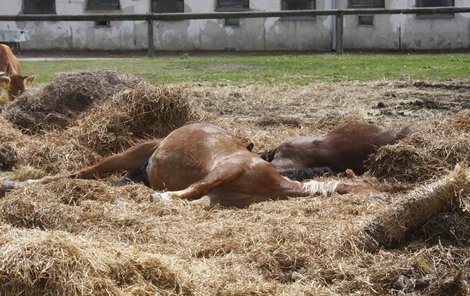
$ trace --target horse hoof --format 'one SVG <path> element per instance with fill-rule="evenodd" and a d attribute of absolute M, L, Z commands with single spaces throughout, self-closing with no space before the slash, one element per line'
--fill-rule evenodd
<path fill-rule="evenodd" d="M 122 206 L 127 205 L 127 202 L 120 199 L 115 199 L 112 203 L 113 205 L 118 206 Z"/>
<path fill-rule="evenodd" d="M 369 195 L 369 199 L 370 199 L 381 202 L 391 203 L 392 201 L 392 197 L 390 195 L 381 193 L 372 193 Z"/>
<path fill-rule="evenodd" d="M 152 194 L 151 195 L 151 201 L 155 202 L 158 201 L 163 202 L 167 202 L 171 200 L 171 194 L 168 192 L 156 192 Z"/>
<path fill-rule="evenodd" d="M 7 190 L 16 189 L 18 186 L 18 182 L 12 181 L 4 181 L 1 187 L 1 189 L 6 191 Z"/>

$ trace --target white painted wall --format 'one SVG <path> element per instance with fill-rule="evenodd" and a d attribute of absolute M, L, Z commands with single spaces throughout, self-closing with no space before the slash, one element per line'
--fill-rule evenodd
<path fill-rule="evenodd" d="M 194 20 L 155 22 L 154 32 L 155 36 L 155 46 L 157 50 L 179 50 L 183 51 L 200 50 L 303 50 L 330 51 L 333 33 L 332 17 L 322 16 L 310 19 L 298 20 L 278 18 L 240 19 L 240 27 L 224 27 L 224 20 Z M 345 16 L 344 47 L 351 50 L 450 49 L 468 49 L 470 45 L 470 14 L 457 14 L 452 19 L 420 19 L 413 15 L 375 15 L 373 26 L 357 26 L 357 16 Z M 23 43 L 21 48 L 32 49 L 56 49 L 75 50 L 79 49 L 102 50 L 134 50 L 147 48 L 147 23 L 142 21 L 126 21 L 124 22 L 111 22 L 111 27 L 95 27 L 94 22 L 0 22 L 0 29 L 20 29 L 33 31 L 33 39 Z M 57 14 L 90 14 L 109 11 L 86 11 L 85 0 L 56 0 Z M 150 0 L 121 0 L 121 9 L 112 13 L 147 13 L 150 9 Z M 185 12 L 213 12 L 215 8 L 215 0 L 185 0 Z M 250 0 L 250 9 L 254 11 L 280 11 L 280 0 Z M 22 0 L 2 0 L 2 15 L 15 15 L 21 13 Z M 399 8 L 414 7 L 416 0 L 385 0 L 387 8 Z M 317 0 L 317 9 L 332 9 L 332 0 Z M 336 0 L 337 8 L 344 9 L 348 7 L 348 0 Z M 470 0 L 455 0 L 455 6 L 469 6 Z"/>
<path fill-rule="evenodd" d="M 470 14 L 457 14 L 452 18 L 439 18 L 435 19 L 425 18 L 420 18 L 415 15 L 410 14 L 404 15 L 378 15 L 374 16 L 374 26 L 370 27 L 362 26 L 358 26 L 357 21 L 357 16 L 349 16 L 345 17 L 344 41 L 344 48 L 357 50 L 370 49 L 379 50 L 383 49 L 392 50 L 421 50 L 452 49 L 466 49 L 470 48 Z M 416 7 L 416 0 L 385 0 L 385 8 L 412 8 Z M 455 6 L 470 6 L 470 0 L 455 0 Z M 347 2 L 343 0 L 340 8 L 347 9 Z"/>

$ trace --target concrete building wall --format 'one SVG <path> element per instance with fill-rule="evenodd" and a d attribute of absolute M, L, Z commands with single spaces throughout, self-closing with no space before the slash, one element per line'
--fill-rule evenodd
<path fill-rule="evenodd" d="M 331 51 L 334 37 L 333 16 L 320 16 L 315 18 L 270 18 L 240 19 L 240 25 L 235 27 L 225 26 L 224 20 L 198 20 L 164 21 L 155 22 L 154 26 L 155 50 L 180 50 L 184 51 L 199 50 L 302 50 Z M 470 14 L 457 14 L 451 18 L 421 18 L 414 15 L 374 15 L 373 26 L 359 26 L 357 16 L 344 16 L 344 46 L 346 50 L 391 50 L 466 49 L 470 48 Z M 102 50 L 135 50 L 147 48 L 147 24 L 143 21 L 113 21 L 109 27 L 104 26 L 98 27 L 92 22 L 0 22 L 0 29 L 32 30 L 32 40 L 23 43 L 21 48 L 32 49 L 58 49 L 75 50 L 79 49 Z M 127 13 L 146 13 L 150 11 L 150 0 L 120 0 L 121 9 L 113 11 L 86 10 L 86 0 L 56 0 L 56 14 Z M 215 0 L 185 0 L 185 12 L 203 13 L 215 11 Z M 276 11 L 281 9 L 281 0 L 250 0 L 250 11 Z M 14 15 L 22 13 L 22 0 L 2 0 L 2 14 Z M 339 10 L 348 8 L 348 0 L 317 0 L 316 6 L 319 10 L 335 8 L 333 2 Z M 415 7 L 416 0 L 385 0 L 385 8 L 402 8 Z M 468 6 L 468 0 L 455 0 L 455 6 Z"/>
<path fill-rule="evenodd" d="M 412 14 L 404 15 L 374 15 L 374 26 L 358 26 L 358 16 L 345 16 L 344 43 L 344 48 L 358 50 L 370 49 L 377 50 L 423 50 L 456 49 L 466 49 L 470 48 L 470 14 L 467 13 L 463 14 L 456 14 L 452 17 L 421 17 Z M 412 8 L 416 7 L 416 0 L 385 0 L 385 9 L 402 8 Z M 455 0 L 455 6 L 468 6 L 470 2 L 465 3 L 466 0 Z M 343 0 L 338 8 L 347 9 L 347 1 Z"/>
<path fill-rule="evenodd" d="M 448 18 L 421 18 L 414 15 L 409 15 L 402 24 L 402 45 L 401 49 L 413 49 L 424 50 L 429 48 L 434 49 L 455 49 L 470 48 L 470 13 L 464 14 L 456 14 L 452 17 Z M 469 6 L 470 2 L 467 0 L 455 0 L 455 6 Z M 411 6 L 413 1 L 407 0 L 408 1 Z"/>

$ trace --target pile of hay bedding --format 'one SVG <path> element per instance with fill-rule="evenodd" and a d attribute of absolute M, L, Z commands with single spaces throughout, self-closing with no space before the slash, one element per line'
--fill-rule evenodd
<path fill-rule="evenodd" d="M 2 293 L 9 295 L 137 295 L 148 294 L 170 295 L 174 293 L 186 294 L 191 291 L 190 287 L 180 280 L 175 271 L 183 269 L 185 265 L 174 257 L 146 253 L 115 243 L 95 242 L 80 236 L 73 236 L 65 232 L 59 231 L 47 232 L 35 229 L 18 229 L 3 224 L 0 228 L 0 251 L 2 255 L 0 262 L 0 282 Z"/>
<path fill-rule="evenodd" d="M 5 125 L 4 139 L 11 142 L 13 149 L 18 155 L 18 167 L 31 166 L 52 174 L 71 172 L 92 164 L 98 161 L 101 157 L 125 150 L 137 142 L 147 139 L 163 137 L 176 128 L 198 117 L 188 101 L 184 88 L 174 87 L 156 86 L 144 81 L 134 84 L 133 88 L 124 90 L 104 100 L 101 105 L 95 105 L 89 110 L 81 115 L 74 125 L 64 130 L 54 130 L 35 135 L 24 135 L 5 121 L 0 122 L 2 129 Z"/>
<path fill-rule="evenodd" d="M 1 221 L 18 229 L 40 229 L 45 233 L 66 233 L 72 238 L 79 237 L 93 244 L 103 244 L 110 242 L 132 246 L 141 252 L 170 256 L 188 264 L 175 274 L 193 288 L 196 295 L 215 294 L 218 289 L 228 295 L 242 288 L 248 293 L 252 290 L 262 290 L 264 285 L 269 290 L 282 292 L 301 279 L 322 283 L 324 277 L 332 277 L 325 269 L 322 274 L 317 275 L 315 269 L 328 266 L 330 257 L 339 251 L 332 246 L 346 240 L 351 231 L 350 219 L 357 215 L 355 208 L 362 203 L 364 196 L 352 200 L 341 197 L 334 200 L 300 199 L 259 204 L 244 210 L 219 208 L 209 211 L 194 209 L 181 202 L 166 204 L 149 202 L 147 198 L 150 190 L 134 186 L 115 188 L 98 181 L 82 180 L 64 180 L 51 184 L 35 186 L 10 193 L 0 201 Z M 328 223 L 326 218 L 334 214 L 341 226 Z M 341 204 L 346 213 L 334 211 Z M 306 286 L 300 285 L 297 289 L 306 290 Z M 220 272 L 230 266 L 234 268 Z M 135 254 L 137 261 L 141 255 Z M 68 289 L 73 289 L 73 281 Z M 75 272 L 81 273 L 82 267 Z M 377 205 L 370 204 L 371 209 Z M 186 272 L 195 275 L 190 277 Z M 330 210 L 321 211 L 325 207 Z"/>
<path fill-rule="evenodd" d="M 379 148 L 377 152 L 368 159 L 367 164 L 370 174 L 378 178 L 402 182 L 417 183 L 437 178 L 443 175 L 446 171 L 451 169 L 460 161 L 470 161 L 470 110 L 464 110 L 442 121 L 429 122 L 424 126 L 420 126 L 420 130 L 414 134 L 394 145 L 390 145 Z"/>
<path fill-rule="evenodd" d="M 118 237 L 128 242 L 149 242 L 147 228 L 154 224 L 146 225 L 146 222 L 150 222 L 152 216 L 147 216 L 140 210 L 135 208 L 144 200 L 148 200 L 151 190 L 143 185 L 138 185 L 119 187 L 108 185 L 103 181 L 89 180 L 62 180 L 36 188 L 27 188 L 10 193 L 2 202 L 1 216 L 10 224 L 22 228 L 36 228 L 46 230 L 61 230 L 77 234 L 83 233 L 107 236 L 114 233 L 110 239 L 114 240 Z"/>
<path fill-rule="evenodd" d="M 132 87 L 140 80 L 133 76 L 119 73 L 115 71 L 107 70 L 97 70 L 95 71 L 87 71 L 64 73 L 57 74 L 53 79 L 51 83 L 42 88 L 29 90 L 5 107 L 3 111 L 3 117 L 15 125 L 24 132 L 29 133 L 35 133 L 46 130 L 57 129 L 64 129 L 71 125 L 79 116 L 83 112 L 104 101 L 114 94 Z"/>
<path fill-rule="evenodd" d="M 371 295 L 398 294 L 421 295 L 470 294 L 468 232 L 470 221 L 466 212 L 453 207 L 428 219 L 425 225 L 402 235 L 393 247 L 380 246 L 371 250 L 362 240 L 365 229 L 389 210 L 413 197 L 418 190 L 393 192 L 393 203 L 377 202 L 362 194 L 334 195 L 330 198 L 309 197 L 259 203 L 244 209 L 217 208 L 207 211 L 192 207 L 180 200 L 167 203 L 149 202 L 150 190 L 142 185 L 113 186 L 116 176 L 103 180 L 63 180 L 10 192 L 0 199 L 0 267 L 0 293 L 30 295 L 177 295 L 335 295 L 352 294 Z M 437 131 L 434 138 L 429 137 L 424 141 L 437 142 L 447 152 L 456 150 L 460 156 L 465 145 L 458 142 L 456 147 L 444 145 L 448 133 L 469 131 L 463 113 L 454 116 L 455 110 L 415 109 L 409 116 L 377 109 L 377 101 L 383 101 L 391 111 L 391 106 L 402 108 L 399 102 L 416 100 L 410 96 L 424 97 L 427 93 L 446 102 L 456 102 L 469 94 L 445 87 L 415 86 L 413 82 L 363 82 L 358 83 L 322 83 L 305 86 L 188 87 L 174 91 L 163 97 L 170 97 L 176 93 L 189 95 L 191 109 L 182 108 L 182 117 L 193 119 L 195 109 L 207 119 L 224 127 L 246 142 L 255 142 L 255 149 L 270 148 L 295 135 L 319 135 L 348 120 L 377 122 L 391 128 L 398 128 L 407 123 L 426 123 L 432 113 L 436 121 L 428 127 Z M 139 90 L 137 85 L 132 89 L 118 94 L 83 114 L 73 126 L 62 132 L 46 132 L 42 135 L 9 137 L 9 143 L 18 153 L 19 167 L 11 172 L 0 172 L 0 179 L 7 177 L 72 171 L 112 151 L 118 150 L 144 138 L 167 132 L 164 124 L 149 126 L 148 113 L 158 122 L 172 121 L 175 117 L 163 117 L 151 103 L 142 110 L 126 101 Z M 258 119 L 261 112 L 272 118 L 299 118 L 298 124 L 276 124 L 260 126 Z M 418 183 L 405 183 L 418 185 L 425 180 L 438 180 L 446 173 L 443 169 L 429 169 L 429 176 Z M 420 146 L 418 139 L 428 132 L 425 128 L 407 143 L 417 142 L 417 150 L 424 151 L 427 145 Z M 140 118 L 138 124 L 120 128 L 119 122 L 127 122 L 133 116 Z M 165 93 L 165 89 L 159 86 L 147 86 L 151 93 Z M 449 156 L 448 170 L 461 157 Z M 96 143 L 102 140 L 107 143 L 94 149 L 88 141 Z M 118 111 L 116 115 L 101 107 L 106 104 Z M 11 135 L 16 131 L 0 121 Z M 467 203 L 469 196 L 461 196 L 462 205 Z M 393 178 L 379 179 L 375 181 L 383 184 Z M 136 135 L 141 124 L 146 133 Z M 450 84 L 454 82 L 435 82 L 427 84 Z M 449 225 L 450 229 L 431 225 Z M 101 123 L 93 128 L 93 120 Z"/>
<path fill-rule="evenodd" d="M 9 171 L 13 169 L 16 166 L 17 162 L 17 154 L 15 150 L 8 144 L 0 144 L 0 171 Z"/>
<path fill-rule="evenodd" d="M 335 196 L 326 200 L 313 197 L 260 203 L 243 210 L 218 208 L 208 211 L 192 208 L 183 202 L 165 203 L 152 203 L 147 198 L 150 190 L 140 185 L 116 187 L 95 180 L 66 180 L 44 185 L 40 185 L 12 192 L 0 201 L 1 220 L 15 230 L 41 232 L 41 236 L 60 234 L 67 235 L 77 249 L 83 249 L 76 239 L 83 240 L 90 252 L 101 252 L 97 256 L 112 256 L 106 260 L 117 260 L 121 257 L 113 252 L 117 245 L 124 256 L 130 252 L 127 248 L 133 249 L 132 256 L 137 261 L 147 254 L 166 256 L 172 263 L 181 262 L 172 270 L 180 286 L 188 287 L 196 295 L 282 294 L 323 293 L 345 294 L 357 292 L 380 295 L 394 290 L 398 292 L 445 291 L 437 283 L 449 278 L 466 283 L 465 277 L 459 277 L 467 263 L 462 258 L 470 253 L 468 248 L 445 246 L 418 246 L 395 250 L 382 249 L 377 253 L 366 252 L 355 239 L 355 235 L 378 213 L 387 209 L 389 204 L 373 202 L 363 195 Z M 47 261 L 57 257 L 52 251 L 45 257 L 41 244 L 30 244 L 31 252 L 38 248 L 37 260 Z M 106 287 L 110 292 L 122 289 L 120 282 L 113 277 Z M 89 286 L 96 276 L 111 277 L 105 270 L 87 276 Z M 79 278 L 89 267 L 73 267 Z M 73 291 L 78 283 L 69 281 L 63 289 Z M 94 287 L 88 294 L 103 294 L 103 287 Z M 54 264 L 48 271 L 52 274 L 63 273 L 56 270 Z M 423 245 L 428 236 L 414 238 Z M 27 254 L 19 254 L 17 261 L 26 260 Z M 115 272 L 125 273 L 124 267 L 117 266 Z M 134 283 L 135 288 L 147 283 Z M 434 267 L 423 270 L 423 265 Z M 91 246 L 104 246 L 102 250 Z M 62 282 L 57 278 L 51 278 L 55 282 Z M 66 259 L 72 254 L 65 253 Z M 426 257 L 429 252 L 433 257 Z"/>
<path fill-rule="evenodd" d="M 1 129 L 0 138 L 0 143 L 4 143 L 12 141 L 17 141 L 21 139 L 28 138 L 25 136 L 16 128 L 2 116 L 0 116 L 0 131 Z"/>
<path fill-rule="evenodd" d="M 406 195 L 405 199 L 398 201 L 391 207 L 379 214 L 377 218 L 371 222 L 364 230 L 365 238 L 359 239 L 366 244 L 374 244 L 389 246 L 399 243 L 406 237 L 407 233 L 419 229 L 432 217 L 442 213 L 457 209 L 463 212 L 468 212 L 470 208 L 470 171 L 466 163 L 459 163 L 453 171 L 445 177 L 433 183 L 418 188 Z"/>
<path fill-rule="evenodd" d="M 104 103 L 94 109 L 80 120 L 77 124 L 65 132 L 71 137 L 76 137 L 81 144 L 92 149 L 101 155 L 119 152 L 129 147 L 139 139 L 164 137 L 174 129 L 194 120 L 197 116 L 188 101 L 185 91 L 179 87 L 156 86 L 142 80 L 133 88 L 121 92 L 111 97 Z"/>

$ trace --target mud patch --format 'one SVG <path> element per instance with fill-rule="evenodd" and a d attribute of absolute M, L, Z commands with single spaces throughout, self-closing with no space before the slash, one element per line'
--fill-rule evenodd
<path fill-rule="evenodd" d="M 469 109 L 470 107 L 470 101 L 457 100 L 453 101 L 440 101 L 433 99 L 420 99 L 416 100 L 401 102 L 397 103 L 387 104 L 381 101 L 377 103 L 378 104 L 372 108 L 379 110 L 379 114 L 385 116 L 394 116 L 417 117 L 422 113 L 427 111 L 445 113 L 456 113 L 462 110 Z"/>
<path fill-rule="evenodd" d="M 286 126 L 300 128 L 302 123 L 302 121 L 298 118 L 291 117 L 273 116 L 266 116 L 256 121 L 257 125 L 262 127 L 271 126 Z"/>
<path fill-rule="evenodd" d="M 454 81 L 445 83 L 441 82 L 435 82 L 419 81 L 415 81 L 412 85 L 418 88 L 427 88 L 444 89 L 462 92 L 466 92 L 470 90 L 470 85 L 465 81 Z"/>

